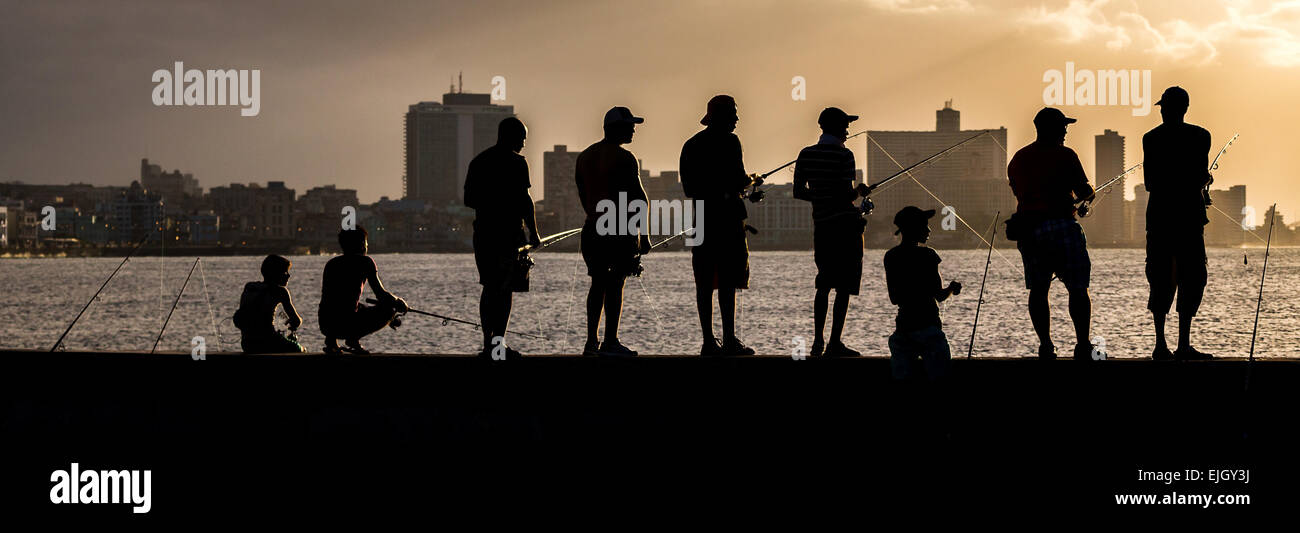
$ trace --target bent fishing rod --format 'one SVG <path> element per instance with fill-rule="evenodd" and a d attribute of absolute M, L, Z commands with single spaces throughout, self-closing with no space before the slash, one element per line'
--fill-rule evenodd
<path fill-rule="evenodd" d="M 88 308 L 99 296 L 109 283 L 127 263 L 133 254 L 141 248 L 148 238 L 150 234 L 146 233 L 135 246 L 130 250 L 117 267 L 80 311 L 58 339 L 49 352 L 53 352 L 57 351 L 63 341 Z"/>
<path fill-rule="evenodd" d="M 477 329 L 482 329 L 482 326 L 478 323 L 447 316 L 439 314 L 415 309 L 408 307 L 407 312 L 428 316 L 441 319 L 444 326 L 452 322 L 473 326 Z M 546 337 L 533 334 L 515 331 L 507 329 L 506 333 L 525 337 L 546 340 L 550 340 Z M 365 302 L 373 304 L 378 304 L 379 300 L 372 298 L 368 298 Z"/>
<path fill-rule="evenodd" d="M 967 359 L 971 358 L 973 351 L 973 346 L 976 334 L 980 312 L 983 300 L 983 296 L 991 259 L 991 255 L 993 250 L 993 243 L 996 238 L 997 221 L 1000 216 L 1000 210 L 995 215 L 991 228 L 991 235 L 989 241 L 989 249 L 987 255 L 977 303 L 970 341 L 968 347 Z"/>
<path fill-rule="evenodd" d="M 1218 163 L 1220 158 L 1225 155 L 1229 148 L 1235 141 L 1239 137 L 1240 133 L 1234 133 L 1233 137 L 1222 147 L 1209 166 L 1207 170 L 1209 177 L 1207 182 L 1203 190 L 1203 199 L 1206 206 L 1212 205 L 1211 198 L 1209 192 L 1209 188 L 1213 181 L 1213 171 L 1218 170 Z"/>

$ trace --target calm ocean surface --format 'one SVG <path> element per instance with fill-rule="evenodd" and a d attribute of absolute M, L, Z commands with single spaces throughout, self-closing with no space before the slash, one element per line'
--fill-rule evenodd
<path fill-rule="evenodd" d="M 0 259 L 0 274 L 14 290 L 0 293 L 0 348 L 48 349 L 121 259 Z M 132 259 L 81 319 L 65 342 L 67 350 L 149 350 L 194 257 L 143 258 Z M 811 252 L 757 252 L 751 255 L 751 290 L 742 292 L 740 337 L 761 353 L 790 354 L 798 336 L 811 343 L 814 267 Z M 621 336 L 625 344 L 646 354 L 698 354 L 700 339 L 694 309 L 689 252 L 648 255 L 643 277 L 628 280 Z M 541 253 L 532 274 L 532 291 L 516 295 L 511 329 L 547 335 L 547 340 L 512 337 L 508 342 L 525 353 L 579 353 L 584 333 L 583 303 L 588 278 L 577 253 Z M 158 350 L 189 351 L 192 336 L 205 336 L 209 352 L 238 350 L 238 332 L 230 322 L 244 282 L 260 279 L 258 257 L 204 257 L 168 326 Z M 1141 250 L 1092 250 L 1093 335 L 1103 337 L 1111 358 L 1148 357 L 1153 344 Z M 1210 282 L 1193 337 L 1199 349 L 1221 356 L 1247 355 L 1263 256 L 1263 248 L 1210 250 Z M 479 286 L 471 254 L 399 254 L 375 256 L 384 284 L 416 308 L 477 322 Z M 1019 254 L 1012 248 L 993 254 L 975 347 L 978 358 L 1034 355 L 1037 343 L 1027 315 Z M 1300 266 L 1300 249 L 1273 249 L 1255 353 L 1262 357 L 1300 357 Z M 853 300 L 846 328 L 846 343 L 870 355 L 886 355 L 895 312 L 884 291 L 883 250 L 867 250 L 862 293 Z M 481 343 L 475 328 L 410 314 L 398 331 L 385 330 L 363 341 L 373 352 L 472 353 Z M 942 306 L 942 318 L 956 357 L 966 354 L 986 252 L 978 250 L 941 250 L 943 279 L 963 282 L 964 292 Z M 324 341 L 315 325 L 321 270 L 328 257 L 295 256 L 290 289 L 305 323 L 299 338 L 310 351 L 320 351 Z M 1058 349 L 1067 354 L 1074 343 L 1063 285 L 1053 285 L 1052 326 Z M 1169 339 L 1176 340 L 1176 321 L 1171 319 Z"/>

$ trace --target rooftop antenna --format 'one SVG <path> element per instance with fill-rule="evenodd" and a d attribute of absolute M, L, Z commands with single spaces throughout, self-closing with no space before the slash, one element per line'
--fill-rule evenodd
<path fill-rule="evenodd" d="M 455 79 L 451 78 L 449 85 L 449 93 L 455 93 Z"/>
<path fill-rule="evenodd" d="M 949 99 L 945 101 L 944 105 L 944 109 L 951 109 L 952 107 L 953 99 Z"/>
<path fill-rule="evenodd" d="M 458 88 L 457 92 L 459 93 L 463 93 L 463 71 L 458 72 L 458 82 L 457 84 Z"/>

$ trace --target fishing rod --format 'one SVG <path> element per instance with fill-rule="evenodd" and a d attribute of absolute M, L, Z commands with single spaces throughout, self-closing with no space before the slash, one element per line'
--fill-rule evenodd
<path fill-rule="evenodd" d="M 179 291 L 173 304 L 163 324 L 152 348 L 150 354 L 155 353 L 157 347 L 161 340 L 172 315 L 178 306 L 180 300 L 194 272 L 201 259 L 197 257 Z"/>
<path fill-rule="evenodd" d="M 673 240 L 683 236 L 693 231 L 695 228 L 688 228 L 656 243 L 652 244 L 651 248 L 652 250 L 661 246 Z M 745 231 L 751 234 L 758 234 L 758 230 L 754 226 L 746 224 L 745 227 Z"/>
<path fill-rule="evenodd" d="M 1239 136 L 1239 133 L 1235 133 L 1231 139 L 1225 144 L 1208 167 L 1209 178 L 1203 190 L 1203 200 L 1206 206 L 1212 205 L 1211 197 L 1208 189 L 1213 182 L 1213 171 L 1218 170 L 1218 160 L 1224 155 Z"/>
<path fill-rule="evenodd" d="M 991 130 L 984 130 L 979 133 L 929 156 L 898 171 L 890 176 L 870 185 L 866 185 L 866 189 L 860 207 L 861 212 L 864 217 L 871 214 L 874 209 L 874 204 L 869 197 L 870 193 L 876 189 L 906 174 L 909 175 L 912 170 L 941 157 L 951 151 L 985 135 L 991 134 Z M 876 146 L 880 147 L 878 141 Z"/>
<path fill-rule="evenodd" d="M 1000 210 L 995 215 L 991 228 L 991 235 L 989 241 L 989 250 L 987 255 L 977 303 L 970 341 L 968 347 L 967 359 L 971 358 L 973 351 L 973 346 L 975 338 L 982 304 L 985 285 L 991 261 L 991 257 L 993 249 L 993 243 L 996 238 L 996 225 L 997 221 L 1000 216 Z"/>
<path fill-rule="evenodd" d="M 56 352 L 63 341 L 84 313 L 97 298 L 108 284 L 126 264 L 134 253 L 145 243 L 149 235 L 147 232 L 135 246 L 126 255 L 123 260 L 80 311 L 59 338 L 49 352 Z"/>
<path fill-rule="evenodd" d="M 751 174 L 752 181 L 750 191 L 744 194 L 744 197 L 754 203 L 758 203 L 763 200 L 765 191 L 758 188 L 764 184 L 765 179 L 778 172 L 796 163 L 798 159 L 794 159 L 783 164 L 765 173 L 759 174 Z M 846 137 L 844 141 L 866 134 L 868 130 L 864 130 Z"/>
<path fill-rule="evenodd" d="M 583 228 L 579 227 L 564 231 L 542 238 L 537 246 L 527 245 L 518 248 L 518 253 L 525 253 L 540 250 L 554 244 L 566 239 L 581 232 Z"/>
<path fill-rule="evenodd" d="M 1253 356 L 1258 328 L 1258 323 L 1262 301 L 1262 297 L 1266 272 L 1271 245 L 1271 236 L 1273 232 L 1273 227 L 1277 217 L 1275 203 L 1270 211 L 1270 222 L 1263 266 L 1261 272 L 1261 278 L 1257 300 L 1257 305 L 1252 333 L 1249 355 L 1249 361 L 1253 362 L 1255 356 Z"/>
<path fill-rule="evenodd" d="M 472 326 L 478 329 L 482 329 L 481 325 L 477 323 L 430 312 L 414 309 L 408 307 L 407 312 L 428 316 L 441 319 L 444 326 L 452 322 L 464 324 Z M 537 339 L 549 340 L 547 337 L 538 335 L 514 331 L 506 329 L 506 333 Z M 368 298 L 367 303 L 375 304 L 379 303 L 378 299 Z"/>
<path fill-rule="evenodd" d="M 1097 194 L 1101 191 L 1107 189 L 1126 176 L 1134 172 L 1139 168 L 1143 167 L 1144 163 L 1138 163 L 1099 186 L 1095 188 L 1091 194 L 1084 198 L 1074 201 L 1075 205 L 1074 209 L 1079 212 L 1080 216 L 1084 217 L 1088 216 L 1092 204 L 1101 201 Z"/>
<path fill-rule="evenodd" d="M 952 214 L 969 231 L 984 243 L 989 245 L 989 241 L 981 233 L 977 231 L 959 214 L 953 210 Z M 913 175 L 908 172 L 914 183 L 941 205 L 950 205 L 930 190 Z M 868 136 L 868 141 L 872 143 L 898 167 L 903 168 L 902 164 L 886 149 L 872 137 Z M 994 250 L 1005 263 L 1023 274 L 1023 269 L 1016 263 L 1008 259 L 999 251 Z M 870 202 L 869 198 L 864 198 L 861 208 L 863 213 L 870 213 L 874 208 L 874 204 Z M 1002 148 L 995 136 L 990 135 L 989 139 Z M 984 130 L 984 133 L 992 133 L 992 130 Z M 964 143 L 974 139 L 973 137 L 962 142 Z"/>

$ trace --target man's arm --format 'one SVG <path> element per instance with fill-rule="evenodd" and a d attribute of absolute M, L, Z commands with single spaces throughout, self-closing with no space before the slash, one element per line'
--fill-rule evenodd
<path fill-rule="evenodd" d="M 290 292 L 285 288 L 282 293 L 280 303 L 288 317 L 288 325 L 291 330 L 296 330 L 302 325 L 302 319 L 294 306 Z"/>
<path fill-rule="evenodd" d="M 753 179 L 746 173 L 743 161 L 743 149 L 738 137 L 732 134 L 731 139 L 734 142 L 728 160 L 733 168 L 728 171 L 729 176 L 732 181 L 729 185 L 727 192 L 736 191 L 743 191 L 753 183 Z"/>
<path fill-rule="evenodd" d="M 1069 152 L 1068 173 L 1072 189 L 1075 195 L 1077 200 L 1092 199 L 1095 193 L 1094 188 L 1089 182 L 1085 172 L 1077 155 L 1071 149 Z"/>
<path fill-rule="evenodd" d="M 376 268 L 369 273 L 367 281 L 372 291 L 380 302 L 392 302 L 399 312 L 406 312 L 408 308 L 404 300 L 396 297 L 386 290 L 378 276 Z"/>
<path fill-rule="evenodd" d="M 1197 149 L 1195 153 L 1200 154 L 1204 154 L 1204 158 L 1199 158 L 1198 163 L 1198 169 L 1205 169 L 1205 173 L 1197 173 L 1203 177 L 1196 188 L 1203 189 L 1209 184 L 1211 177 L 1209 170 L 1210 161 L 1209 157 L 1212 146 L 1211 134 L 1206 129 L 1200 129 Z"/>
<path fill-rule="evenodd" d="M 466 179 L 463 190 L 464 196 L 464 204 L 469 208 L 477 209 L 479 204 L 474 184 L 477 182 L 478 174 L 475 162 L 473 159 L 467 169 Z"/>
<path fill-rule="evenodd" d="M 535 247 L 540 245 L 540 237 L 538 232 L 535 214 L 535 204 L 529 192 L 526 189 L 523 196 L 523 201 L 524 205 L 522 207 L 524 212 L 523 221 L 529 232 L 529 244 Z"/>

